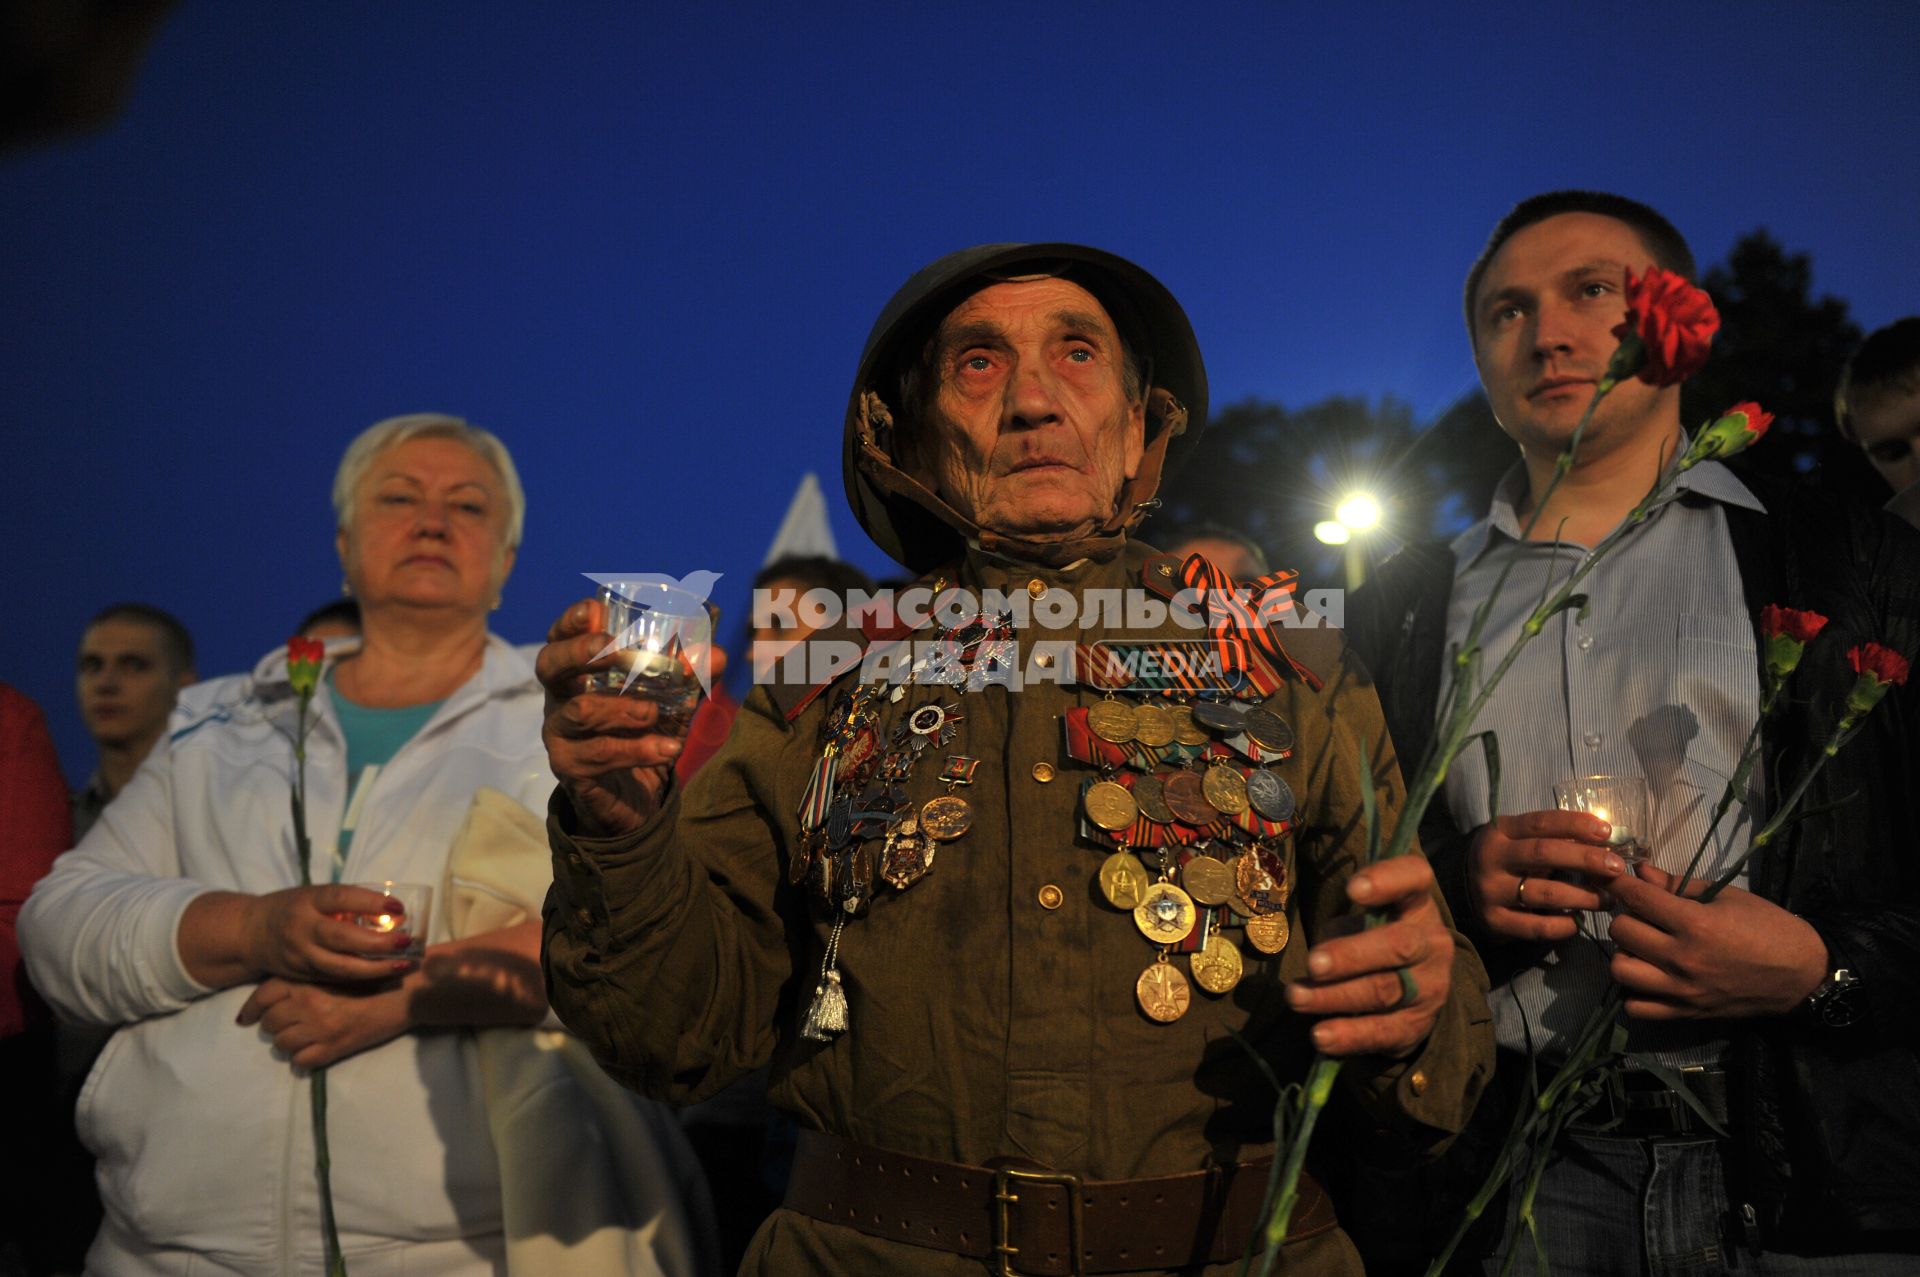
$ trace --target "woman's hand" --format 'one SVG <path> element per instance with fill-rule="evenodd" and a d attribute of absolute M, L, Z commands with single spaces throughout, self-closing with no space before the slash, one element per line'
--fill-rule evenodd
<path fill-rule="evenodd" d="M 296 1068 L 311 1069 L 323 1067 L 396 1038 L 413 1027 L 408 1012 L 409 995 L 399 988 L 344 987 L 275 978 L 261 982 L 240 1010 L 236 1022 L 243 1027 L 257 1023 L 272 1039 L 273 1049 L 285 1055 Z"/>
<path fill-rule="evenodd" d="M 349 916 L 385 913 L 404 914 L 401 902 L 369 889 L 341 884 L 293 888 L 258 896 L 232 892 L 207 892 L 193 899 L 181 917 L 176 938 L 184 967 L 196 981 L 211 988 L 225 988 L 274 976 L 296 979 L 364 982 L 390 979 L 415 965 L 396 956 L 412 943 L 406 931 L 379 933 L 346 920 Z"/>

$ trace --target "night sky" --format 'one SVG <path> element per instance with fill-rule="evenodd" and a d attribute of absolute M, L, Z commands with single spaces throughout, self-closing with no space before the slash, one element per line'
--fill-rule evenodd
<path fill-rule="evenodd" d="M 362 426 L 399 411 L 448 410 L 494 429 L 513 448 L 529 490 L 528 532 L 497 628 L 520 641 L 537 638 L 591 570 L 719 571 L 731 624 L 800 474 L 822 473 L 844 553 L 872 570 L 885 566 L 843 510 L 837 469 L 841 417 L 860 344 L 887 295 L 929 258 L 973 242 L 1067 238 L 1119 251 L 1157 273 L 1186 304 L 1208 360 L 1216 405 L 1254 395 L 1298 406 L 1338 393 L 1399 396 L 1428 418 L 1474 384 L 1457 298 L 1464 272 L 1495 219 L 1519 197 L 1565 185 L 1614 188 L 1666 211 L 1707 264 L 1758 225 L 1814 259 L 1816 291 L 1844 297 L 1865 329 L 1920 310 L 1920 178 L 1911 136 L 1920 116 L 1920 21 L 1910 3 L 1412 4 L 1167 4 L 698 6 L 417 2 L 281 5 L 190 0 L 164 26 L 125 113 L 103 132 L 0 156 L 0 403 L 12 465 L 0 524 L 9 563 L 0 673 L 47 708 L 71 781 L 92 765 L 72 700 L 72 655 L 84 620 L 106 602 L 137 598 L 175 610 L 196 633 L 205 675 L 245 668 L 339 586 L 327 492 L 341 449 Z"/>

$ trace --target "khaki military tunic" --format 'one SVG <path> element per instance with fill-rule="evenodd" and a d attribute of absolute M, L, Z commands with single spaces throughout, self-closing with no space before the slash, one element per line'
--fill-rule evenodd
<path fill-rule="evenodd" d="M 1403 793 L 1374 693 L 1362 674 L 1346 666 L 1336 632 L 1283 631 L 1289 652 L 1325 679 L 1319 692 L 1292 678 L 1266 703 L 1296 728 L 1296 751 L 1277 768 L 1299 798 L 1298 830 L 1289 847 L 1291 943 L 1269 958 L 1242 944 L 1246 975 L 1220 998 L 1193 988 L 1191 1008 L 1171 1025 L 1148 1020 L 1135 1001 L 1135 981 L 1157 953 L 1128 915 L 1106 904 L 1094 879 L 1107 850 L 1077 840 L 1080 781 L 1093 773 L 1066 755 L 1061 715 L 1101 698 L 1092 688 L 1030 683 L 1018 691 L 911 685 L 898 703 L 879 699 L 883 732 L 923 703 L 958 704 L 965 719 L 945 749 L 982 760 L 965 795 L 974 819 L 965 836 L 940 846 L 931 873 L 902 893 L 878 885 L 870 914 L 846 924 L 839 952 L 851 1028 L 827 1044 L 800 1036 L 831 925 L 786 878 L 803 792 L 823 746 L 823 723 L 839 686 L 787 719 L 766 687 L 753 690 L 722 752 L 636 836 L 608 841 L 574 836 L 567 802 L 557 795 L 551 829 L 556 881 L 546 907 L 546 961 L 552 1006 L 614 1076 L 651 1096 L 696 1102 L 770 1060 L 772 1101 L 805 1125 L 862 1143 L 955 1163 L 1018 1157 L 1101 1180 L 1164 1176 L 1270 1153 L 1273 1091 L 1229 1030 L 1240 1032 L 1290 1081 L 1305 1076 L 1310 1021 L 1287 1009 L 1283 982 L 1305 976 L 1307 946 L 1326 921 L 1349 911 L 1342 884 L 1363 860 L 1362 756 L 1385 760 L 1374 774 L 1386 831 L 1394 826 Z M 1417 1145 L 1436 1145 L 1462 1126 L 1493 1063 L 1484 971 L 1458 937 L 1452 996 L 1424 1049 L 1411 1061 L 1351 1061 L 1341 1079 L 1374 1126 L 1402 1125 Z M 759 1274 L 981 1274 L 980 1261 L 881 1239 L 782 1210 L 761 1229 L 742 1271 Z M 973 556 L 955 573 L 971 589 L 1088 591 L 1137 587 L 1151 550 L 1136 544 L 1112 561 L 1039 571 Z M 1338 1230 L 1289 1246 L 1287 1273 L 1359 1273 L 1359 1260 Z M 1110 625 L 1048 631 L 1035 622 L 1019 634 L 1023 667 L 1035 641 L 1144 638 Z M 915 768 L 908 791 L 916 802 L 941 792 L 938 757 Z"/>

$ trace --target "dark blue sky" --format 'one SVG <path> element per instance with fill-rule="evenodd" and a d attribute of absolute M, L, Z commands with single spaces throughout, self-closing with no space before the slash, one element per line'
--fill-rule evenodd
<path fill-rule="evenodd" d="M 1710 262 L 1756 225 L 1814 256 L 1816 288 L 1844 297 L 1867 328 L 1920 309 L 1919 22 L 1904 3 L 1431 4 L 1166 4 L 705 6 L 386 2 L 299 6 L 192 0 L 165 25 L 125 115 L 103 134 L 0 157 L 0 402 L 13 469 L 0 519 L 9 565 L 0 672 L 48 708 L 72 780 L 91 764 L 71 700 L 71 657 L 83 620 L 106 601 L 138 597 L 176 610 L 197 634 L 206 674 L 246 667 L 339 584 L 327 490 L 340 450 L 357 429 L 393 412 L 446 409 L 491 427 L 513 447 L 530 490 L 527 536 L 498 626 L 533 639 L 593 569 L 720 570 L 731 622 L 800 473 L 822 472 L 845 553 L 873 569 L 880 558 L 839 507 L 838 425 L 860 342 L 891 289 L 930 257 L 975 241 L 1066 238 L 1112 248 L 1157 272 L 1190 309 L 1221 405 L 1252 394 L 1297 405 L 1338 393 L 1399 396 L 1428 417 L 1473 383 L 1457 302 L 1463 272 L 1495 219 L 1518 197 L 1565 184 L 1616 188 L 1666 210 Z"/>

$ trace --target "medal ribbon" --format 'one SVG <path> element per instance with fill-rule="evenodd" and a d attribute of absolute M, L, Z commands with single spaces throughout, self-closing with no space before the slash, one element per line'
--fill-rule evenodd
<path fill-rule="evenodd" d="M 1198 553 L 1187 557 L 1180 571 L 1183 585 L 1205 604 L 1209 630 L 1225 670 L 1248 673 L 1250 651 L 1271 659 L 1278 668 L 1288 669 L 1316 692 L 1323 686 L 1319 677 L 1287 655 L 1276 634 L 1275 626 L 1294 611 L 1293 593 L 1298 573 L 1286 569 L 1260 577 L 1242 587 Z"/>

